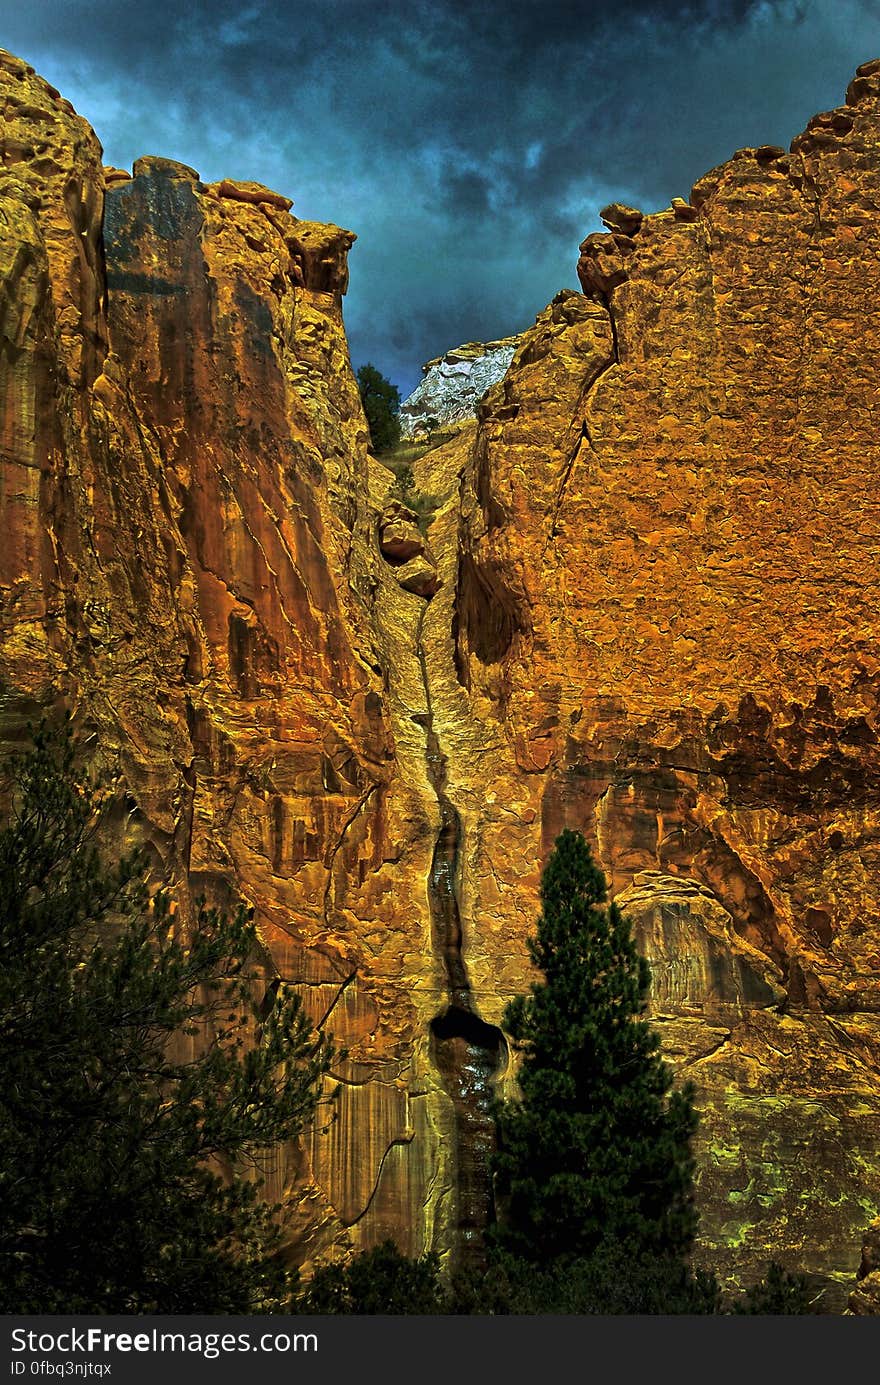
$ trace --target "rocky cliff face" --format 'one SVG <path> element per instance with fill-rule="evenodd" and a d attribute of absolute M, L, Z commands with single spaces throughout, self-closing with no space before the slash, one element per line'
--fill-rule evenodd
<path fill-rule="evenodd" d="M 40 707 L 67 702 L 100 768 L 116 777 L 118 840 L 146 845 L 157 877 L 172 885 L 184 916 L 200 892 L 222 903 L 238 892 L 254 906 L 270 972 L 299 985 L 316 1021 L 329 1015 L 350 1056 L 336 1075 L 341 1093 L 308 1148 L 281 1151 L 272 1190 L 287 1199 L 294 1235 L 310 1248 L 391 1230 L 410 1248 L 424 1239 L 423 1190 L 444 1167 L 412 1045 L 440 1004 L 441 982 L 431 973 L 425 882 L 434 842 L 425 758 L 404 777 L 391 722 L 371 604 L 382 575 L 398 589 L 377 548 L 368 492 L 367 433 L 340 316 L 351 233 L 292 218 L 287 198 L 253 184 L 204 185 L 193 170 L 163 159 L 141 159 L 130 176 L 102 168 L 100 146 L 86 123 L 22 61 L 2 56 L 0 375 L 4 526 L 0 668 L 4 737 L 13 742 Z M 417 1135 L 423 1168 L 406 1158 Z"/>
<path fill-rule="evenodd" d="M 861 1260 L 857 1274 L 857 1283 L 848 1300 L 847 1310 L 850 1315 L 871 1316 L 880 1315 L 880 1217 L 871 1223 L 863 1238 Z"/>
<path fill-rule="evenodd" d="M 415 465 L 417 485 L 438 500 L 427 538 L 372 458 L 341 322 L 350 232 L 297 220 L 286 198 L 252 183 L 204 184 L 193 170 L 155 157 L 106 171 L 92 130 L 23 62 L 1 56 L 0 427 L 5 544 L 0 555 L 0 732 L 8 745 L 40 707 L 69 704 L 99 767 L 116 777 L 115 844 L 142 842 L 185 913 L 200 892 L 223 903 L 239 892 L 255 909 L 268 972 L 292 983 L 350 1051 L 323 1119 L 302 1146 L 280 1150 L 271 1183 L 285 1202 L 297 1258 L 396 1236 L 403 1249 L 468 1252 L 488 1214 L 489 1094 L 511 1078 L 500 1014 L 528 979 L 525 939 L 534 924 L 541 863 L 562 825 L 588 835 L 654 964 L 654 1009 L 668 1052 L 699 1087 L 703 1253 L 723 1274 L 762 1268 L 771 1254 L 848 1284 L 878 1195 L 880 958 L 874 864 L 880 857 L 877 622 L 880 515 L 870 480 L 877 407 L 869 344 L 879 271 L 880 63 L 861 69 L 841 110 L 817 118 L 791 149 L 743 150 L 665 213 L 606 208 L 607 235 L 583 243 L 580 294 L 562 293 L 539 318 L 471 425 Z"/>
<path fill-rule="evenodd" d="M 488 343 L 467 343 L 423 365 L 424 379 L 400 407 L 400 420 L 403 437 L 411 437 L 474 419 L 479 405 L 489 388 L 503 377 L 513 357 L 519 337 L 512 337 Z"/>
<path fill-rule="evenodd" d="M 880 582 L 880 508 L 873 483 L 877 398 L 871 349 L 880 239 L 880 62 L 861 68 L 842 108 L 815 118 L 790 148 L 744 149 L 698 182 L 689 199 L 651 217 L 618 205 L 605 210 L 608 233 L 586 239 L 579 267 L 585 296 L 561 293 L 522 340 L 509 373 L 484 403 L 476 446 L 464 474 L 456 656 L 470 711 L 496 729 L 505 749 L 480 759 L 481 784 L 469 767 L 460 791 L 487 805 L 472 824 L 468 885 L 475 919 L 500 918 L 505 944 L 483 929 L 473 969 L 488 989 L 502 966 L 513 983 L 522 933 L 534 905 L 536 841 L 545 853 L 562 826 L 582 828 L 596 847 L 619 901 L 635 922 L 655 972 L 654 1007 L 668 1050 L 701 1090 L 700 1175 L 704 1242 L 722 1273 L 745 1259 L 792 1251 L 804 1268 L 843 1272 L 878 1196 L 878 902 L 873 881 L 880 842 L 877 595 Z"/>

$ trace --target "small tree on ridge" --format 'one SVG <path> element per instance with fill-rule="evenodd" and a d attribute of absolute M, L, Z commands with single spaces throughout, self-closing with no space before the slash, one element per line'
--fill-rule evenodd
<path fill-rule="evenodd" d="M 379 370 L 368 362 L 359 368 L 356 375 L 359 390 L 370 433 L 371 447 L 375 453 L 387 452 L 399 442 L 401 434 L 399 418 L 400 396 L 398 388 L 383 376 Z"/>

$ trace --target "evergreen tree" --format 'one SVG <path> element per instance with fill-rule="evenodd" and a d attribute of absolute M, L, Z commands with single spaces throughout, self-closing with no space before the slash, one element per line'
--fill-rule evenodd
<path fill-rule="evenodd" d="M 647 961 L 637 953 L 628 922 L 614 903 L 607 904 L 604 878 L 581 834 L 567 830 L 560 835 L 541 879 L 542 913 L 528 953 L 544 979 L 532 984 L 530 996 L 517 996 L 505 1011 L 504 1024 L 521 1052 L 520 1098 L 497 1105 L 498 1147 L 494 1165 L 500 1215 L 493 1239 L 499 1250 L 539 1266 L 578 1261 L 618 1261 L 623 1247 L 634 1265 L 652 1265 L 673 1283 L 679 1281 L 697 1226 L 693 1202 L 691 1137 L 697 1124 L 691 1085 L 672 1091 L 672 1074 L 659 1055 L 659 1037 L 643 1017 L 650 979 Z"/>
<path fill-rule="evenodd" d="M 368 362 L 358 369 L 356 376 L 360 394 L 369 429 L 372 450 L 378 454 L 388 451 L 399 442 L 401 434 L 399 419 L 400 396 L 398 388 L 383 376 L 380 371 Z"/>
<path fill-rule="evenodd" d="M 446 1311 L 459 1315 L 626 1315 L 667 1314 L 712 1315 L 722 1311 L 720 1290 L 714 1276 L 699 1270 L 693 1274 L 685 1263 L 667 1256 L 642 1255 L 631 1245 L 606 1246 L 585 1260 L 560 1258 L 545 1265 L 496 1251 L 485 1270 L 463 1269 L 453 1276 Z"/>
<path fill-rule="evenodd" d="M 733 1313 L 739 1315 L 808 1315 L 817 1311 L 815 1304 L 819 1296 L 811 1289 L 808 1277 L 786 1271 L 778 1262 L 770 1261 L 765 1277 L 751 1285 L 746 1291 L 744 1299 L 733 1306 Z"/>
<path fill-rule="evenodd" d="M 310 1029 L 296 997 L 281 987 L 267 992 L 254 971 L 259 946 L 251 917 L 240 907 L 232 918 L 204 906 L 187 932 L 180 931 L 167 895 L 147 896 L 143 859 L 132 854 L 112 868 L 102 864 L 94 843 L 98 796 L 75 766 L 73 741 L 39 730 L 32 751 L 15 766 L 9 820 L 0 835 L 0 1312 L 248 1312 L 287 1304 L 291 1284 L 281 1258 L 280 1227 L 260 1192 L 259 1155 L 298 1133 L 316 1109 L 318 1084 L 332 1057 L 327 1040 Z"/>
<path fill-rule="evenodd" d="M 297 1303 L 297 1311 L 303 1314 L 382 1315 L 436 1315 L 446 1311 L 445 1297 L 439 1281 L 439 1257 L 432 1252 L 417 1258 L 404 1257 L 393 1241 L 387 1240 L 380 1245 L 355 1255 L 347 1264 L 329 1264 L 319 1268 Z"/>

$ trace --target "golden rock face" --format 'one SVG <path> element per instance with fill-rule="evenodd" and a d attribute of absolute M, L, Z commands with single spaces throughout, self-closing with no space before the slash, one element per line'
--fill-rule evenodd
<path fill-rule="evenodd" d="M 654 1009 L 670 1051 L 700 1091 L 702 1242 L 721 1271 L 780 1252 L 807 1268 L 850 1276 L 860 1229 L 877 1206 L 880 1111 L 876 1017 L 880 995 L 876 866 L 880 844 L 880 756 L 877 743 L 880 558 L 880 497 L 870 478 L 876 450 L 877 387 L 869 339 L 880 280 L 880 63 L 861 68 L 842 109 L 816 118 L 786 153 L 778 149 L 742 150 L 671 209 L 583 243 L 580 271 L 587 297 L 560 294 L 525 337 L 506 378 L 484 404 L 479 436 L 463 485 L 457 660 L 474 709 L 497 726 L 505 748 L 491 774 L 497 806 L 480 820 L 471 854 L 474 916 L 503 908 L 509 952 L 520 952 L 523 922 L 534 909 L 534 881 L 521 867 L 568 825 L 586 831 L 655 965 Z"/>
<path fill-rule="evenodd" d="M 42 706 L 69 704 L 96 762 L 118 785 L 111 849 L 140 842 L 186 914 L 198 896 L 253 905 L 271 973 L 293 984 L 348 1049 L 319 1122 L 303 1143 L 279 1151 L 269 1183 L 286 1204 L 297 1259 L 395 1237 L 405 1251 L 469 1252 L 487 1212 L 488 1097 L 512 1072 L 499 1025 L 506 1001 L 530 981 L 524 940 L 534 928 L 541 865 L 563 825 L 586 832 L 654 967 L 653 1011 L 671 1059 L 699 1087 L 702 1258 L 724 1275 L 751 1277 L 771 1257 L 848 1282 L 880 1193 L 878 893 L 880 756 L 876 742 L 880 501 L 871 480 L 878 406 L 869 336 L 879 289 L 880 63 L 861 69 L 841 110 L 817 118 L 791 149 L 744 150 L 663 213 L 606 207 L 607 234 L 586 239 L 580 267 L 585 294 L 560 293 L 521 341 L 509 374 L 486 398 L 479 421 L 414 464 L 416 487 L 433 500 L 427 538 L 368 446 L 341 318 L 351 232 L 297 220 L 287 198 L 256 183 L 205 183 L 186 165 L 146 156 L 128 172 L 102 168 L 99 142 L 70 106 L 20 60 L 0 54 L 0 338 L 0 435 L 4 542 L 0 550 L 0 732 L 8 745 Z"/>
<path fill-rule="evenodd" d="M 137 160 L 131 176 L 102 168 L 100 146 L 86 124 L 25 63 L 5 54 L 0 69 L 5 118 L 0 179 L 0 294 L 3 516 L 0 682 L 3 739 L 20 740 L 27 719 L 61 700 L 70 706 L 97 768 L 112 774 L 118 789 L 111 850 L 141 842 L 186 915 L 199 894 L 224 904 L 239 894 L 255 909 L 269 972 L 299 985 L 315 1021 L 327 1016 L 350 1055 L 335 1075 L 340 1091 L 306 1148 L 280 1150 L 270 1189 L 287 1200 L 294 1235 L 310 1250 L 395 1234 L 407 1250 L 424 1242 L 424 1187 L 443 1165 L 433 1133 L 448 1102 L 438 1084 L 413 1079 L 413 1040 L 442 1002 L 431 968 L 425 880 L 432 849 L 425 766 L 407 766 L 395 743 L 372 604 L 382 582 L 401 591 L 378 550 L 376 514 L 369 500 L 367 433 L 340 315 L 352 233 L 291 217 L 287 199 L 256 184 L 203 184 L 194 169 L 155 156 Z"/>

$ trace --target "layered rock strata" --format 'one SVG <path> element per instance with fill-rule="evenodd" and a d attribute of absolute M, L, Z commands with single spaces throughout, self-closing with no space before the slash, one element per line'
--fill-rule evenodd
<path fill-rule="evenodd" d="M 585 830 L 654 967 L 653 1008 L 669 1054 L 700 1090 L 701 1256 L 724 1276 L 753 1275 L 773 1257 L 847 1287 L 863 1228 L 877 1212 L 880 1118 L 878 906 L 873 867 L 880 854 L 877 729 L 880 517 L 867 476 L 874 453 L 876 394 L 869 349 L 879 276 L 880 64 L 861 69 L 842 109 L 817 118 L 791 148 L 743 150 L 658 215 L 614 204 L 580 252 L 581 294 L 562 292 L 539 318 L 470 425 L 414 464 L 416 486 L 437 500 L 426 534 L 368 445 L 340 315 L 352 233 L 296 219 L 285 196 L 252 183 L 204 183 L 194 170 L 157 157 L 106 170 L 92 130 L 24 62 L 0 56 L 0 454 L 5 542 L 0 558 L 0 732 L 8 747 L 41 708 L 70 705 L 95 765 L 116 787 L 108 847 L 144 844 L 156 879 L 172 886 L 184 921 L 197 895 L 254 905 L 269 978 L 298 986 L 312 1016 L 348 1048 L 309 1138 L 278 1152 L 269 1184 L 284 1205 L 297 1260 L 396 1238 L 404 1250 L 469 1256 L 491 1214 L 489 1098 L 514 1077 L 500 1026 L 506 1000 L 526 987 L 541 865 L 563 825 Z"/>

